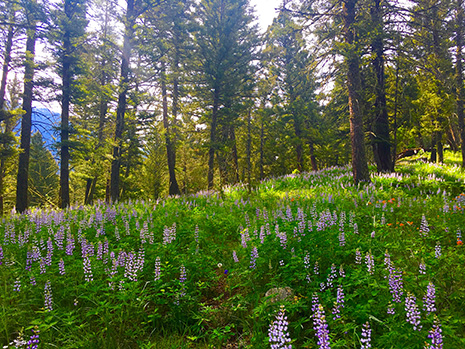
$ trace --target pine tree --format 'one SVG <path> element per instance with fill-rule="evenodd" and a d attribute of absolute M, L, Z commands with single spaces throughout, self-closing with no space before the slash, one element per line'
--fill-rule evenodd
<path fill-rule="evenodd" d="M 230 139 L 232 143 L 232 150 L 235 145 L 234 124 L 237 114 L 234 109 L 238 100 L 251 77 L 252 63 L 258 36 L 256 27 L 252 26 L 253 17 L 251 13 L 246 0 L 203 0 L 197 5 L 196 16 L 198 25 L 195 35 L 195 42 L 198 47 L 198 53 L 200 80 L 199 88 L 202 92 L 202 100 L 207 109 L 209 132 L 208 170 L 207 179 L 209 190 L 214 187 L 214 160 L 226 138 Z M 218 157 L 220 164 L 220 172 L 222 159 Z"/>

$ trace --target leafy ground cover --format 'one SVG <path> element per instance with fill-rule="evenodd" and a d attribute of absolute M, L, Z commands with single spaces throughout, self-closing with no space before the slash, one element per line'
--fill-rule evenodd
<path fill-rule="evenodd" d="M 36 211 L 4 220 L 0 228 L 0 343 L 5 347 L 74 348 L 268 348 L 280 348 L 290 344 L 294 348 L 439 348 L 465 348 L 465 260 L 462 232 L 465 226 L 465 174 L 458 166 L 444 166 L 415 162 L 402 166 L 396 174 L 372 174 L 372 183 L 358 186 L 352 185 L 350 167 L 336 167 L 314 172 L 265 180 L 252 190 L 242 186 L 227 188 L 222 192 L 206 192 L 191 196 L 148 202 L 129 202 L 111 206 L 101 203 L 91 207 L 75 207 L 65 211 Z M 283 299 L 264 295 L 272 288 L 291 290 L 291 295 Z"/>

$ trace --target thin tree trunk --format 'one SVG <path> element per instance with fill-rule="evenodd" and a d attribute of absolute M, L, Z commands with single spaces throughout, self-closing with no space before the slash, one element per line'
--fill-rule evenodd
<path fill-rule="evenodd" d="M 296 116 L 293 112 L 294 116 L 294 129 L 295 135 L 298 140 L 298 142 L 295 148 L 297 161 L 297 170 L 301 173 L 304 169 L 303 149 L 302 144 L 302 134 L 301 125 L 299 121 L 297 120 L 298 116 Z"/>
<path fill-rule="evenodd" d="M 5 99 L 6 90 L 8 73 L 9 73 L 9 68 L 11 60 L 11 54 L 13 42 L 14 31 L 13 25 L 9 25 L 5 47 L 4 57 L 4 61 L 2 69 L 2 78 L 0 86 L 0 110 L 1 116 L 0 121 L 5 120 L 6 116 L 3 112 Z M 13 24 L 15 20 L 15 11 L 11 9 L 10 20 Z"/>
<path fill-rule="evenodd" d="M 355 23 L 355 6 L 358 0 L 347 0 L 343 5 L 343 17 L 345 41 L 350 46 L 348 56 L 346 58 L 348 70 L 347 75 L 347 85 L 349 97 L 350 132 L 352 152 L 353 181 L 357 184 L 363 181 L 370 181 L 370 176 L 366 157 L 363 124 L 363 120 L 361 112 L 360 99 L 361 82 L 360 75 L 359 57 L 355 46 L 355 35 L 353 27 Z"/>
<path fill-rule="evenodd" d="M 260 176 L 261 181 L 264 177 L 264 116 L 262 113 L 261 117 L 260 132 L 260 160 L 259 164 Z M 265 112 L 265 105 L 266 104 L 262 103 L 262 108 L 264 114 Z"/>
<path fill-rule="evenodd" d="M 129 89 L 129 66 L 131 51 L 131 42 L 133 37 L 135 17 L 134 14 L 134 0 L 127 0 L 126 23 L 125 28 L 121 67 L 121 74 L 119 86 L 119 92 L 117 109 L 115 135 L 115 145 L 113 148 L 113 158 L 111 168 L 110 195 L 112 203 L 119 200 L 120 188 L 120 177 L 121 155 L 122 137 L 124 129 L 124 116 L 125 114 L 127 101 L 126 100 Z"/>
<path fill-rule="evenodd" d="M 180 193 L 175 173 L 175 159 L 171 136 L 169 120 L 168 119 L 168 100 L 166 83 L 165 64 L 162 62 L 161 83 L 162 95 L 163 123 L 165 131 L 165 140 L 167 155 L 167 159 L 169 175 L 169 195 L 179 195 Z"/>
<path fill-rule="evenodd" d="M 465 167 L 465 138 L 464 115 L 464 95 L 463 72 L 463 59 L 462 55 L 463 43 L 463 23 L 464 19 L 463 10 L 463 4 L 462 0 L 457 0 L 456 5 L 457 6 L 456 11 L 456 64 L 455 69 L 456 77 L 456 104 L 458 120 L 459 130 L 461 138 L 462 167 Z"/>
<path fill-rule="evenodd" d="M 251 177 L 251 145 L 252 141 L 251 130 L 251 109 L 249 109 L 247 120 L 247 138 L 246 151 L 247 171 L 247 180 L 248 186 L 250 189 Z"/>
<path fill-rule="evenodd" d="M 229 130 L 229 137 L 232 143 L 232 150 L 233 170 L 233 179 L 232 181 L 236 183 L 240 181 L 239 175 L 238 156 L 236 138 L 234 125 L 230 125 Z"/>
<path fill-rule="evenodd" d="M 372 49 L 375 56 L 373 60 L 373 65 L 377 80 L 375 91 L 376 96 L 375 100 L 374 141 L 374 155 L 377 165 L 377 171 L 382 172 L 391 171 L 392 166 L 391 161 L 391 153 L 389 135 L 389 121 L 386 101 L 385 84 L 384 59 L 384 50 L 383 39 L 384 27 L 382 11 L 380 4 L 380 0 L 376 0 L 372 9 L 372 19 L 377 29 L 377 33 L 372 43 Z"/>
<path fill-rule="evenodd" d="M 5 135 L 12 131 L 8 128 L 9 118 L 7 115 L 6 110 L 4 110 L 6 88 L 10 62 L 11 62 L 11 54 L 14 34 L 13 25 L 11 24 L 8 29 L 7 37 L 5 47 L 5 56 L 2 71 L 2 78 L 0 86 L 0 121 L 5 119 Z M 6 159 L 3 155 L 0 161 L 0 216 L 3 217 L 4 211 L 4 187 L 5 165 Z M 16 10 L 12 9 L 10 15 L 10 22 L 13 23 L 15 22 L 15 11 Z"/>
<path fill-rule="evenodd" d="M 309 150 L 311 163 L 312 169 L 314 171 L 318 171 L 318 167 L 316 158 L 314 154 L 314 144 L 312 140 L 308 141 Z"/>
<path fill-rule="evenodd" d="M 216 146 L 216 139 L 217 139 L 216 135 L 218 119 L 219 100 L 220 96 L 218 88 L 214 88 L 213 99 L 212 118 L 210 130 L 210 143 L 208 163 L 208 176 L 207 174 L 208 188 L 209 190 L 213 188 L 214 184 L 214 159 Z"/>
<path fill-rule="evenodd" d="M 60 191 L 61 195 L 60 206 L 63 209 L 68 207 L 70 203 L 69 186 L 69 163 L 70 157 L 68 141 L 69 143 L 69 113 L 71 94 L 71 50 L 70 31 L 67 29 L 64 34 L 63 41 L 63 55 L 62 78 L 62 102 L 61 125 L 61 144 L 60 181 Z M 69 0 L 65 0 L 64 5 L 64 10 L 65 16 L 69 16 L 72 12 L 71 5 Z"/>
<path fill-rule="evenodd" d="M 400 67 L 400 61 L 399 56 L 397 57 L 396 72 L 395 90 L 394 105 L 394 113 L 393 117 L 394 125 L 394 135 L 393 146 L 392 155 L 391 170 L 393 173 L 395 169 L 395 165 L 397 157 L 397 120 L 398 98 L 399 73 Z"/>
<path fill-rule="evenodd" d="M 36 36 L 36 26 L 34 22 L 31 27 L 27 29 L 26 53 L 24 77 L 24 84 L 23 103 L 22 108 L 25 112 L 22 117 L 21 128 L 20 154 L 19 155 L 17 179 L 16 202 L 16 211 L 22 213 L 28 208 L 28 176 L 30 152 L 30 147 L 32 120 L 33 81 L 34 75 L 34 60 Z"/>

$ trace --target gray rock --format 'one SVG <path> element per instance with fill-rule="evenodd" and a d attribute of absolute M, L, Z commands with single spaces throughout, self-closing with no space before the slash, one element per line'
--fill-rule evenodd
<path fill-rule="evenodd" d="M 278 301 L 287 300 L 291 299 L 294 295 L 294 294 L 293 290 L 289 287 L 284 287 L 282 288 L 273 288 L 267 291 L 265 295 L 265 297 L 272 297 L 268 299 L 270 300 L 269 301 L 273 303 Z"/>

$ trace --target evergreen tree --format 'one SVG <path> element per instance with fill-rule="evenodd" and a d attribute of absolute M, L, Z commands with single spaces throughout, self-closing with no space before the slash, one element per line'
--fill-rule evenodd
<path fill-rule="evenodd" d="M 86 17 L 86 0 L 63 0 L 54 13 L 56 24 L 56 30 L 53 34 L 52 41 L 56 45 L 57 49 L 55 53 L 58 59 L 60 69 L 59 74 L 62 80 L 61 91 L 61 103 L 60 154 L 61 158 L 60 165 L 60 204 L 61 208 L 65 208 L 69 206 L 70 202 L 69 186 L 69 175 L 70 147 L 69 141 L 70 125 L 70 109 L 73 97 L 76 91 L 75 86 L 76 75 L 78 74 L 80 52 L 87 22 Z"/>
<path fill-rule="evenodd" d="M 45 148 L 45 143 L 42 139 L 42 136 L 38 131 L 32 135 L 31 142 L 30 162 L 29 173 L 29 186 L 30 202 L 31 206 L 49 206 L 56 207 L 59 195 L 59 185 L 58 166 L 49 150 Z"/>
<path fill-rule="evenodd" d="M 247 94 L 244 91 L 252 76 L 252 65 L 258 36 L 256 27 L 252 25 L 253 16 L 246 0 L 201 0 L 196 7 L 196 20 L 198 24 L 195 34 L 195 42 L 198 48 L 199 72 L 200 72 L 198 89 L 202 91 L 202 100 L 207 111 L 209 131 L 208 172 L 207 176 L 208 188 L 212 189 L 214 185 L 214 162 L 215 153 L 220 161 L 220 171 L 222 160 L 218 157 L 219 151 L 224 143 L 225 138 L 231 139 L 233 148 L 235 146 L 234 127 L 234 122 L 237 118 L 235 107 L 241 95 Z"/>

